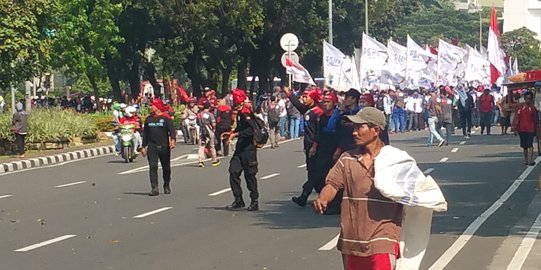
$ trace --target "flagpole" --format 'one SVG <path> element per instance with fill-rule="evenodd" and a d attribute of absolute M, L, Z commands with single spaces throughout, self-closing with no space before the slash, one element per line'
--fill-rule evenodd
<path fill-rule="evenodd" d="M 291 59 L 291 42 L 289 39 L 288 44 L 288 59 L 292 60 Z M 288 74 L 289 82 L 289 86 L 292 90 L 293 87 L 292 86 L 292 74 Z"/>
<path fill-rule="evenodd" d="M 328 28 L 329 34 L 329 42 L 332 46 L 333 44 L 333 23 L 332 6 L 332 0 L 330 0 L 328 1 L 329 19 L 329 30 Z"/>

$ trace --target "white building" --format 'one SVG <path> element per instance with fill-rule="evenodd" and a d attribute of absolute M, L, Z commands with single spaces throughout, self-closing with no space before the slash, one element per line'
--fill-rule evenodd
<path fill-rule="evenodd" d="M 526 27 L 531 30 L 537 34 L 537 38 L 541 40 L 541 1 L 537 0 L 504 0 L 504 12 L 503 16 L 504 20 L 503 29 L 504 32 L 512 31 L 524 27 Z"/>

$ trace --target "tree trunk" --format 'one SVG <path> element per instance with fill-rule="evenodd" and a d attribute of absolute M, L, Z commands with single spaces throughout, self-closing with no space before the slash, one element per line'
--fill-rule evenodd
<path fill-rule="evenodd" d="M 140 63 L 138 58 L 137 60 L 137 56 L 132 59 L 133 61 L 132 65 L 129 71 L 128 78 L 130 86 L 130 88 L 132 96 L 137 96 L 141 93 L 140 84 L 139 63 Z"/>
<path fill-rule="evenodd" d="M 197 52 L 194 51 L 194 52 L 187 57 L 187 62 L 183 65 L 189 79 L 191 80 L 192 84 L 193 95 L 199 97 L 201 96 L 201 89 L 203 81 L 203 79 L 198 69 L 198 57 Z"/>
<path fill-rule="evenodd" d="M 117 67 L 118 62 L 113 59 L 109 52 L 105 52 L 105 57 L 107 73 L 112 88 L 112 92 L 114 100 L 118 100 L 121 98 L 120 79 L 118 65 Z"/>
<path fill-rule="evenodd" d="M 229 87 L 229 83 L 232 70 L 232 69 L 230 66 L 223 70 L 222 71 L 222 81 L 221 92 L 221 96 L 223 96 L 228 93 L 231 89 Z"/>
<path fill-rule="evenodd" d="M 247 89 L 247 62 L 244 58 L 238 65 L 237 70 L 237 88 L 243 89 Z"/>
<path fill-rule="evenodd" d="M 97 84 L 96 79 L 95 77 L 88 74 L 87 75 L 88 78 L 94 93 L 94 96 L 97 100 L 99 96 L 99 89 Z"/>

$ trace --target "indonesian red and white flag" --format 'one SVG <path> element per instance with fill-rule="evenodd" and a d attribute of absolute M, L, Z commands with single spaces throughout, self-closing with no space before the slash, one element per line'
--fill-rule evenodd
<path fill-rule="evenodd" d="M 316 85 L 314 81 L 308 71 L 308 70 L 304 68 L 301 64 L 296 62 L 292 59 L 286 58 L 286 70 L 287 74 L 291 74 L 293 77 L 293 81 L 301 83 L 304 83 L 312 85 Z"/>
<path fill-rule="evenodd" d="M 498 79 L 498 78 L 506 73 L 505 55 L 503 51 L 500 47 L 499 40 L 499 32 L 497 20 L 496 11 L 494 7 L 492 7 L 491 17 L 491 21 L 488 40 L 488 58 L 491 65 L 491 83 L 494 84 Z"/>

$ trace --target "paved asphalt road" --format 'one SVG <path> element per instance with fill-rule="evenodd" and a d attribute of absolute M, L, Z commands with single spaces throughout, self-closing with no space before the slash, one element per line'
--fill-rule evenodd
<path fill-rule="evenodd" d="M 290 201 L 290 197 L 297 194 L 305 178 L 304 158 L 301 149 L 301 141 L 284 142 L 278 150 L 264 149 L 259 152 L 260 172 L 261 211 L 256 213 L 224 211 L 224 206 L 233 201 L 228 182 L 228 158 L 218 167 L 197 168 L 194 162 L 183 158 L 194 146 L 182 146 L 174 152 L 173 170 L 172 195 L 146 196 L 149 188 L 146 160 L 138 158 L 134 164 L 125 164 L 118 157 L 108 156 L 9 174 L 0 177 L 0 269 L 184 269 L 188 270 L 205 269 L 341 269 L 341 259 L 332 242 L 338 232 L 338 216 L 316 216 L 311 207 L 299 208 Z M 407 151 L 416 158 L 421 169 L 432 175 L 440 184 L 449 203 L 449 212 L 434 215 L 430 244 L 421 269 L 541 269 L 541 241 L 535 241 L 540 228 L 538 217 L 541 209 L 537 180 L 541 172 L 538 166 L 528 169 L 523 165 L 517 137 L 495 135 L 488 137 L 475 136 L 468 141 L 456 136 L 450 146 L 426 148 L 426 131 L 391 136 L 392 144 Z"/>

